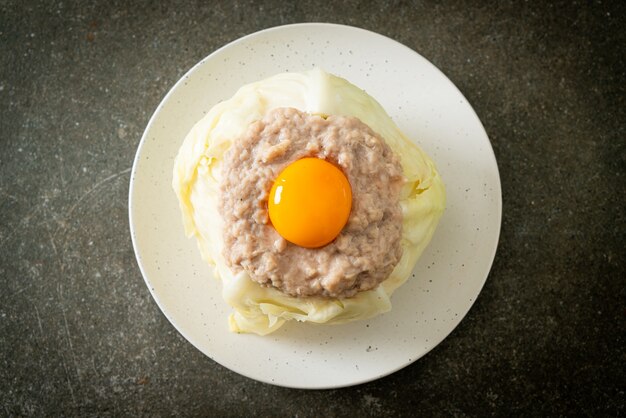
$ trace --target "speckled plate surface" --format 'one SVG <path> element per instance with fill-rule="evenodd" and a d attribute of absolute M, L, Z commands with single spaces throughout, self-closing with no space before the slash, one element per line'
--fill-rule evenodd
<path fill-rule="evenodd" d="M 454 85 L 435 67 L 416 52 L 386 37 L 364 30 L 346 26 L 314 23 L 277 27 L 249 35 L 225 46 L 198 63 L 169 92 L 151 118 L 138 149 L 132 172 L 129 201 L 131 234 L 139 266 L 151 293 L 165 315 L 183 336 L 206 355 L 233 371 L 257 380 L 283 386 L 301 388 L 333 388 L 363 383 L 389 374 L 417 360 L 438 344 L 456 327 L 475 301 L 486 279 L 494 257 L 500 230 L 502 201 L 499 176 L 496 161 L 484 128 L 470 105 Z M 362 88 L 379 101 L 403 131 L 417 142 L 435 161 L 447 187 L 448 206 L 433 239 L 413 270 L 413 277 L 392 297 L 393 311 L 371 320 L 332 326 L 290 323 L 268 337 L 229 333 L 227 320 L 230 310 L 221 297 L 221 284 L 213 277 L 211 268 L 203 263 L 194 240 L 185 238 L 177 201 L 171 186 L 173 160 L 187 132 L 214 104 L 231 96 L 242 85 L 283 71 L 304 71 L 316 66 L 343 77 Z"/>

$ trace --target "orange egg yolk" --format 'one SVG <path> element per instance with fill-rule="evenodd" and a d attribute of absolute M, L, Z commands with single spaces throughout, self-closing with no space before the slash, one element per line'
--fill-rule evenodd
<path fill-rule="evenodd" d="M 336 238 L 347 222 L 351 209 L 352 197 L 350 184 L 343 172 L 336 166 L 324 160 L 316 158 L 303 158 L 292 163 L 283 170 L 276 179 L 271 189 L 268 204 L 269 216 L 274 227 L 281 236 L 290 242 L 303 247 L 314 248 L 324 246 Z"/>

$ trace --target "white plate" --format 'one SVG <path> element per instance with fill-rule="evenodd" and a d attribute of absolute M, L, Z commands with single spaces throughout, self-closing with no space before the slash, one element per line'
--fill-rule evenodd
<path fill-rule="evenodd" d="M 486 279 L 495 254 L 501 222 L 501 190 L 496 160 L 483 126 L 465 98 L 441 72 L 416 52 L 384 36 L 357 28 L 338 25 L 313 23 L 277 27 L 252 34 L 226 45 L 197 64 L 172 88 L 152 116 L 139 146 L 132 171 L 129 200 L 130 224 L 134 248 L 143 277 L 161 310 L 181 334 L 206 355 L 231 370 L 257 380 L 283 386 L 301 388 L 334 388 L 366 382 L 389 374 L 415 361 L 433 348 L 455 328 L 475 301 Z M 229 97 L 242 85 L 280 72 L 308 70 L 316 66 L 345 78 L 364 89 L 380 102 L 403 131 L 417 142 L 435 161 L 447 186 L 448 206 L 433 239 L 414 269 L 414 275 L 392 298 L 393 310 L 372 320 L 332 326 L 290 323 L 268 337 L 229 333 L 227 321 L 230 309 L 221 298 L 221 285 L 201 259 L 195 241 L 184 237 L 181 216 L 171 183 L 174 158 L 187 132 L 214 104 Z"/>

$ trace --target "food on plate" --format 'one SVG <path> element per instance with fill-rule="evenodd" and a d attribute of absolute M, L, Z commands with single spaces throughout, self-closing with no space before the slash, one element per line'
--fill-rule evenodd
<path fill-rule="evenodd" d="M 220 213 L 224 223 L 224 258 L 234 273 L 244 269 L 255 282 L 273 287 L 291 296 L 323 296 L 339 298 L 351 297 L 359 292 L 372 289 L 388 277 L 400 258 L 402 219 L 399 197 L 403 179 L 400 161 L 383 139 L 357 118 L 333 115 L 324 117 L 290 108 L 277 108 L 268 112 L 262 119 L 251 124 L 247 132 L 232 145 L 223 158 Z"/>
<path fill-rule="evenodd" d="M 196 237 L 203 258 L 214 265 L 216 274 L 222 280 L 222 296 L 235 309 L 229 320 L 231 330 L 266 335 L 291 320 L 319 323 L 340 323 L 372 317 L 391 309 L 390 297 L 394 290 L 407 280 L 419 256 L 430 240 L 445 206 L 445 189 L 433 162 L 401 132 L 377 102 L 365 92 L 341 78 L 316 69 L 301 73 L 284 73 L 244 86 L 230 99 L 216 105 L 189 132 L 175 161 L 173 184 L 182 211 L 186 234 Z"/>

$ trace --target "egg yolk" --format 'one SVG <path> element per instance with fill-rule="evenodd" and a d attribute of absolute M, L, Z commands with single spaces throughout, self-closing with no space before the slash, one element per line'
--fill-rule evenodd
<path fill-rule="evenodd" d="M 336 166 L 324 160 L 316 158 L 303 158 L 292 163 L 283 170 L 276 179 L 270 192 L 268 207 L 270 219 L 274 227 L 281 236 L 290 242 L 306 248 L 315 248 L 323 246 L 335 239 L 347 222 L 351 209 L 352 197 L 350 184 L 343 172 Z"/>

